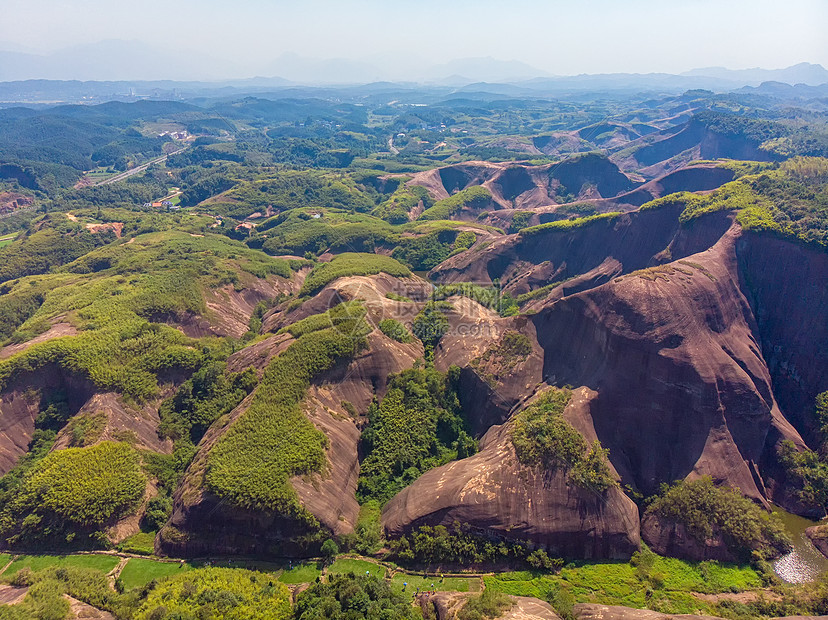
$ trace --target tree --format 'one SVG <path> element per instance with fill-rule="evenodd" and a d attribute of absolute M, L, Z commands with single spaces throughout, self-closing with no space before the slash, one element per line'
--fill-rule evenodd
<path fill-rule="evenodd" d="M 333 559 L 339 552 L 339 548 L 335 541 L 329 538 L 322 544 L 321 551 L 322 555 L 329 561 Z"/>

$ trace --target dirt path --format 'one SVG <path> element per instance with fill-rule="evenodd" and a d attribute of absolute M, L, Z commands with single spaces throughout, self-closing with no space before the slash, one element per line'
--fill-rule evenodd
<path fill-rule="evenodd" d="M 111 588 L 115 591 L 115 583 L 120 575 L 122 571 L 127 563 L 131 558 L 127 557 L 121 557 L 119 562 L 107 575 L 107 579 Z"/>
<path fill-rule="evenodd" d="M 1 570 L 0 568 L 0 575 L 2 575 L 14 561 L 14 560 L 13 556 L 12 559 L 9 560 L 6 565 L 3 566 Z"/>

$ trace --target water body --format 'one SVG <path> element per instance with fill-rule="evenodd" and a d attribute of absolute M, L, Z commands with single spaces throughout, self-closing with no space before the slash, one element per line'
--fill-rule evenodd
<path fill-rule="evenodd" d="M 774 570 L 781 579 L 789 583 L 804 583 L 816 580 L 820 574 L 828 570 L 828 559 L 818 550 L 814 546 L 805 534 L 806 529 L 818 523 L 790 513 L 776 507 L 772 510 L 780 517 L 792 539 L 794 547 L 791 552 L 781 557 L 773 563 Z"/>

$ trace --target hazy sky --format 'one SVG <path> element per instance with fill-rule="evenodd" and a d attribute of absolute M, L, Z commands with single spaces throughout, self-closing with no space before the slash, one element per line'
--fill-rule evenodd
<path fill-rule="evenodd" d="M 710 66 L 778 68 L 805 61 L 828 65 L 828 0 L 536 0 L 294 0 L 143 0 L 135 3 L 118 0 L 1 0 L 0 49 L 41 53 L 111 39 L 137 40 L 156 47 L 191 51 L 229 61 L 243 75 L 259 74 L 283 52 L 321 58 L 342 57 L 405 65 L 477 56 L 491 56 L 505 60 L 520 60 L 553 74 L 612 72 L 680 72 L 695 67 Z"/>

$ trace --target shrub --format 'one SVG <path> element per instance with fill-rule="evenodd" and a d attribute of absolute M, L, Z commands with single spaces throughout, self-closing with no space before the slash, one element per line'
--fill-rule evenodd
<path fill-rule="evenodd" d="M 458 253 L 470 248 L 476 242 L 476 235 L 470 231 L 461 231 L 458 235 L 454 242 L 452 255 Z"/>
<path fill-rule="evenodd" d="M 608 212 L 580 218 L 555 221 L 524 228 L 519 231 L 519 234 L 528 237 L 536 235 L 543 232 L 562 231 L 567 231 L 591 225 L 597 222 L 614 220 L 624 213 L 618 212 Z"/>
<path fill-rule="evenodd" d="M 795 487 L 798 500 L 808 506 L 824 507 L 828 502 L 828 464 L 821 460 L 817 453 L 808 449 L 799 451 L 791 440 L 784 440 L 780 445 L 777 451 L 780 463 L 788 475 L 791 486 Z"/>
<path fill-rule="evenodd" d="M 339 554 L 339 548 L 335 541 L 331 539 L 326 539 L 321 547 L 321 552 L 323 556 L 330 559 L 334 557 Z"/>
<path fill-rule="evenodd" d="M 427 470 L 458 458 L 464 458 L 476 450 L 475 443 L 467 433 L 456 391 L 459 370 L 455 366 L 444 375 L 429 365 L 423 368 L 410 369 L 390 378 L 388 392 L 380 404 L 373 403 L 368 412 L 368 425 L 362 434 L 361 451 L 365 456 L 361 464 L 358 491 L 360 501 L 375 499 L 382 504 Z"/>
<path fill-rule="evenodd" d="M 539 551 L 530 551 L 529 545 L 517 540 L 507 542 L 486 537 L 474 532 L 466 525 L 456 522 L 450 529 L 443 526 L 423 526 L 416 528 L 408 534 L 388 543 L 392 557 L 403 563 L 416 563 L 430 565 L 448 563 L 463 565 L 476 565 L 487 563 L 517 562 L 530 566 L 539 562 L 546 564 L 544 557 L 549 558 Z M 557 571 L 563 564 L 563 559 L 549 559 L 550 568 Z"/>
<path fill-rule="evenodd" d="M 374 576 L 347 574 L 333 574 L 327 582 L 319 582 L 298 596 L 294 613 L 294 618 L 301 619 L 351 620 L 349 619 L 383 620 L 392 618 L 396 620 L 420 620 L 422 616 L 418 609 L 413 608 L 408 595 L 393 592 L 389 583 Z"/>
<path fill-rule="evenodd" d="M 393 251 L 392 256 L 415 270 L 426 271 L 432 269 L 448 258 L 453 250 L 455 241 L 458 236 L 457 231 L 451 228 L 441 228 L 435 231 L 412 237 L 401 237 Z"/>
<path fill-rule="evenodd" d="M 453 215 L 464 208 L 480 209 L 485 207 L 491 203 L 491 193 L 485 188 L 479 185 L 464 189 L 449 197 L 438 201 L 431 207 L 425 210 L 421 215 L 419 219 L 424 220 L 448 220 Z"/>
<path fill-rule="evenodd" d="M 753 551 L 773 555 L 790 547 L 790 541 L 780 520 L 774 515 L 769 514 L 735 489 L 715 486 L 709 475 L 692 481 L 680 481 L 672 486 L 663 485 L 661 493 L 649 506 L 646 514 L 654 514 L 666 520 L 684 525 L 689 534 L 701 542 L 712 537 L 715 531 L 720 531 L 730 551 L 744 561 L 749 560 Z"/>
<path fill-rule="evenodd" d="M 528 211 L 515 211 L 510 224 L 509 233 L 517 233 L 527 227 L 534 212 Z"/>
<path fill-rule="evenodd" d="M 11 544 L 49 539 L 60 540 L 61 535 L 71 542 L 77 533 L 90 536 L 100 528 L 133 509 L 144 494 L 146 480 L 140 470 L 138 454 L 126 443 L 104 442 L 88 448 L 71 448 L 48 454 L 29 471 L 14 490 L 0 514 L 0 533 Z"/>
<path fill-rule="evenodd" d="M 171 620 L 181 618 L 222 618 L 226 620 L 286 620 L 291 617 L 291 597 L 288 588 L 268 574 L 240 569 L 218 568 L 214 567 L 196 569 L 161 581 L 149 594 L 135 615 L 136 620 Z"/>
<path fill-rule="evenodd" d="M 442 338 L 448 331 L 450 326 L 448 320 L 445 315 L 445 311 L 451 308 L 450 304 L 443 302 L 428 302 L 421 311 L 415 318 L 413 324 L 413 333 L 423 344 L 426 349 L 426 358 L 429 359 L 433 354 L 434 349 Z"/>
<path fill-rule="evenodd" d="M 487 589 L 482 592 L 469 598 L 457 614 L 457 620 L 482 620 L 491 619 L 499 617 L 514 604 L 509 596 L 491 589 Z"/>
<path fill-rule="evenodd" d="M 254 388 L 258 381 L 255 371 L 251 368 L 239 373 L 226 373 L 226 363 L 214 361 L 204 365 L 180 386 L 173 397 L 163 402 L 159 410 L 160 419 L 159 434 L 174 439 L 188 438 L 193 444 L 197 444 L 211 424 L 220 417 L 235 408 Z"/>
<path fill-rule="evenodd" d="M 608 453 L 596 440 L 590 448 L 583 437 L 563 418 L 562 414 L 571 397 L 571 391 L 552 388 L 516 415 L 510 430 L 510 436 L 519 461 L 527 466 L 537 466 L 548 469 L 562 468 L 569 471 L 569 481 L 574 485 L 600 492 L 618 484 L 611 475 L 606 459 Z"/>
<path fill-rule="evenodd" d="M 107 267 L 90 273 L 78 263 L 71 263 L 60 272 L 39 276 L 36 287 L 44 296 L 43 304 L 18 328 L 19 332 L 33 332 L 57 318 L 68 317 L 81 333 L 36 344 L 0 362 L 0 387 L 16 376 L 35 371 L 47 364 L 53 364 L 65 371 L 88 379 L 101 389 L 118 391 L 131 400 L 144 401 L 158 393 L 158 374 L 193 371 L 203 363 L 202 354 L 195 346 L 196 342 L 173 327 L 154 321 L 177 321 L 189 314 L 205 311 L 202 289 L 237 281 L 241 283 L 252 281 L 254 276 L 243 273 L 246 266 L 256 270 L 256 266 L 272 271 L 285 267 L 290 272 L 286 262 L 272 259 L 229 239 L 207 234 L 199 238 L 178 230 L 135 236 L 129 243 L 119 242 L 92 252 L 83 258 L 88 262 L 106 259 Z M 32 278 L 15 281 L 8 293 L 16 297 L 32 288 Z"/>
<path fill-rule="evenodd" d="M 366 313 L 365 307 L 358 301 L 351 301 L 341 303 L 323 313 L 309 316 L 281 329 L 276 333 L 282 333 L 286 332 L 297 338 L 303 335 L 327 328 L 334 327 L 339 331 L 347 334 L 352 333 L 360 327 L 365 325 L 363 318 Z"/>
<path fill-rule="evenodd" d="M 470 283 L 455 283 L 436 287 L 432 294 L 433 300 L 443 300 L 451 296 L 458 295 L 467 297 L 489 309 L 499 313 L 502 317 L 512 316 L 518 313 L 519 309 L 517 301 L 507 292 L 502 290 L 497 285 L 488 287 Z"/>
<path fill-rule="evenodd" d="M 405 325 L 394 319 L 389 318 L 381 320 L 378 326 L 381 332 L 390 338 L 399 342 L 404 343 L 411 342 L 412 338 L 411 334 Z"/>

